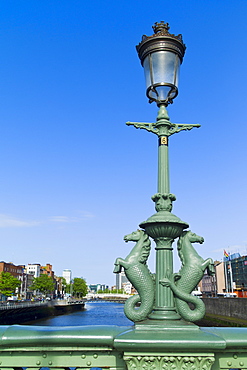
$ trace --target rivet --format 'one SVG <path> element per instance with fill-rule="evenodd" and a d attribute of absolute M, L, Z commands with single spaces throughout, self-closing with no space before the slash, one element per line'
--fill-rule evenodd
<path fill-rule="evenodd" d="M 231 360 L 230 362 L 229 360 L 227 363 L 228 366 L 231 366 L 232 364 Z"/>
<path fill-rule="evenodd" d="M 91 364 L 91 362 L 89 360 L 87 363 L 87 366 L 90 366 Z"/>
<path fill-rule="evenodd" d="M 51 365 L 52 365 L 52 361 L 49 361 L 48 364 Z"/>
<path fill-rule="evenodd" d="M 69 355 L 72 356 L 72 352 L 69 352 Z"/>
<path fill-rule="evenodd" d="M 238 357 L 235 353 L 233 356 L 234 359 L 237 359 Z"/>
<path fill-rule="evenodd" d="M 37 360 L 36 365 L 40 365 L 41 363 L 42 362 L 38 361 Z"/>
<path fill-rule="evenodd" d="M 95 359 L 98 358 L 98 354 L 94 354 L 93 356 Z"/>
<path fill-rule="evenodd" d="M 244 362 L 242 361 L 241 360 L 239 364 L 241 365 L 239 366 L 244 366 Z"/>
<path fill-rule="evenodd" d="M 47 354 L 43 354 L 43 358 L 46 358 L 47 356 Z"/>
<path fill-rule="evenodd" d="M 81 356 L 82 359 L 85 359 L 86 357 L 85 353 L 84 355 L 83 353 Z"/>

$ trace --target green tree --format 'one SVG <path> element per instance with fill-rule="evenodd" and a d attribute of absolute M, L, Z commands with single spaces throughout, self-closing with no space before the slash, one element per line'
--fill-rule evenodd
<path fill-rule="evenodd" d="M 67 294 L 71 294 L 72 290 L 72 284 L 67 284 L 66 287 L 65 291 Z"/>
<path fill-rule="evenodd" d="M 102 294 L 103 293 L 104 294 L 108 294 L 112 292 L 107 288 L 105 290 L 101 290 L 101 289 L 97 291 L 98 294 Z"/>
<path fill-rule="evenodd" d="M 74 278 L 72 289 L 73 289 L 73 295 L 80 298 L 85 296 L 86 295 L 88 290 L 87 287 L 86 281 L 82 278 Z"/>
<path fill-rule="evenodd" d="M 123 294 L 124 293 L 123 289 L 114 289 L 110 292 L 112 293 L 115 294 L 113 293 L 119 294 Z"/>
<path fill-rule="evenodd" d="M 44 294 L 51 293 L 54 289 L 54 283 L 53 278 L 45 274 L 41 274 L 39 277 L 35 278 L 34 277 L 33 283 L 30 287 L 31 290 L 38 290 L 42 293 Z"/>
<path fill-rule="evenodd" d="M 15 292 L 16 288 L 20 286 L 21 284 L 21 282 L 15 277 L 8 272 L 1 272 L 0 277 L 0 293 L 4 294 L 4 295 L 9 297 L 10 296 Z"/>

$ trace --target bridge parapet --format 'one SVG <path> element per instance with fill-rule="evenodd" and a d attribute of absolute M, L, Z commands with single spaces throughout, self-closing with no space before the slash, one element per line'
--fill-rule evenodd
<path fill-rule="evenodd" d="M 34 327 L 14 325 L 0 327 L 1 340 L 0 345 L 0 360 L 1 370 L 40 369 L 45 368 L 54 369 L 90 369 L 95 368 L 123 370 L 186 370 L 247 369 L 247 328 L 200 328 L 194 325 L 185 329 L 170 327 L 153 330 L 147 330 L 146 326 L 139 325 L 130 327 L 107 326 L 55 327 Z"/>

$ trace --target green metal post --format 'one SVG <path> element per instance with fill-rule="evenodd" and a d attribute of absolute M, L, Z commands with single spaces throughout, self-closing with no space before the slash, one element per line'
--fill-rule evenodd
<path fill-rule="evenodd" d="M 140 227 L 144 229 L 147 234 L 153 238 L 156 244 L 156 267 L 155 290 L 155 304 L 153 312 L 148 317 L 151 319 L 179 320 L 180 316 L 177 312 L 175 306 L 173 292 L 171 288 L 161 283 L 164 279 L 173 280 L 173 251 L 172 244 L 175 238 L 179 237 L 184 229 L 190 226 L 171 213 L 172 207 L 172 202 L 176 199 L 174 195 L 170 193 L 169 164 L 168 142 L 169 136 L 182 130 L 190 130 L 194 127 L 200 127 L 200 125 L 180 124 L 174 124 L 170 122 L 165 104 L 161 104 L 159 110 L 156 122 L 152 123 L 127 122 L 127 125 L 133 125 L 134 127 L 144 129 L 157 135 L 158 139 L 158 193 L 152 197 L 157 213 L 150 217 L 148 220 L 141 223 Z"/>
<path fill-rule="evenodd" d="M 165 277 L 171 277 L 173 273 L 173 250 L 172 246 L 173 240 L 164 235 L 163 237 L 155 238 L 156 248 L 155 246 L 156 254 L 156 298 L 154 311 L 149 316 L 150 319 L 179 319 L 180 317 L 176 312 L 174 301 L 173 293 L 170 287 L 161 286 L 160 281 Z M 171 125 L 165 105 L 161 105 L 157 116 L 156 127 L 158 130 L 158 194 L 170 194 L 169 162 L 169 152 L 168 147 L 169 129 Z"/>

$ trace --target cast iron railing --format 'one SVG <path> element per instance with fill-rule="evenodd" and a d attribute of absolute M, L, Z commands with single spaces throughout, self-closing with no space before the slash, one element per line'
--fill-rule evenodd
<path fill-rule="evenodd" d="M 0 327 L 1 342 L 0 347 L 0 370 L 40 369 L 49 368 L 54 370 L 63 369 L 86 369 L 99 368 L 103 369 L 154 370 L 175 370 L 242 369 L 247 369 L 247 328 L 199 328 L 195 326 L 181 330 L 169 326 L 165 329 L 155 327 L 155 332 L 142 325 L 138 325 L 130 327 L 106 326 L 56 327 L 42 327 L 13 325 Z"/>

